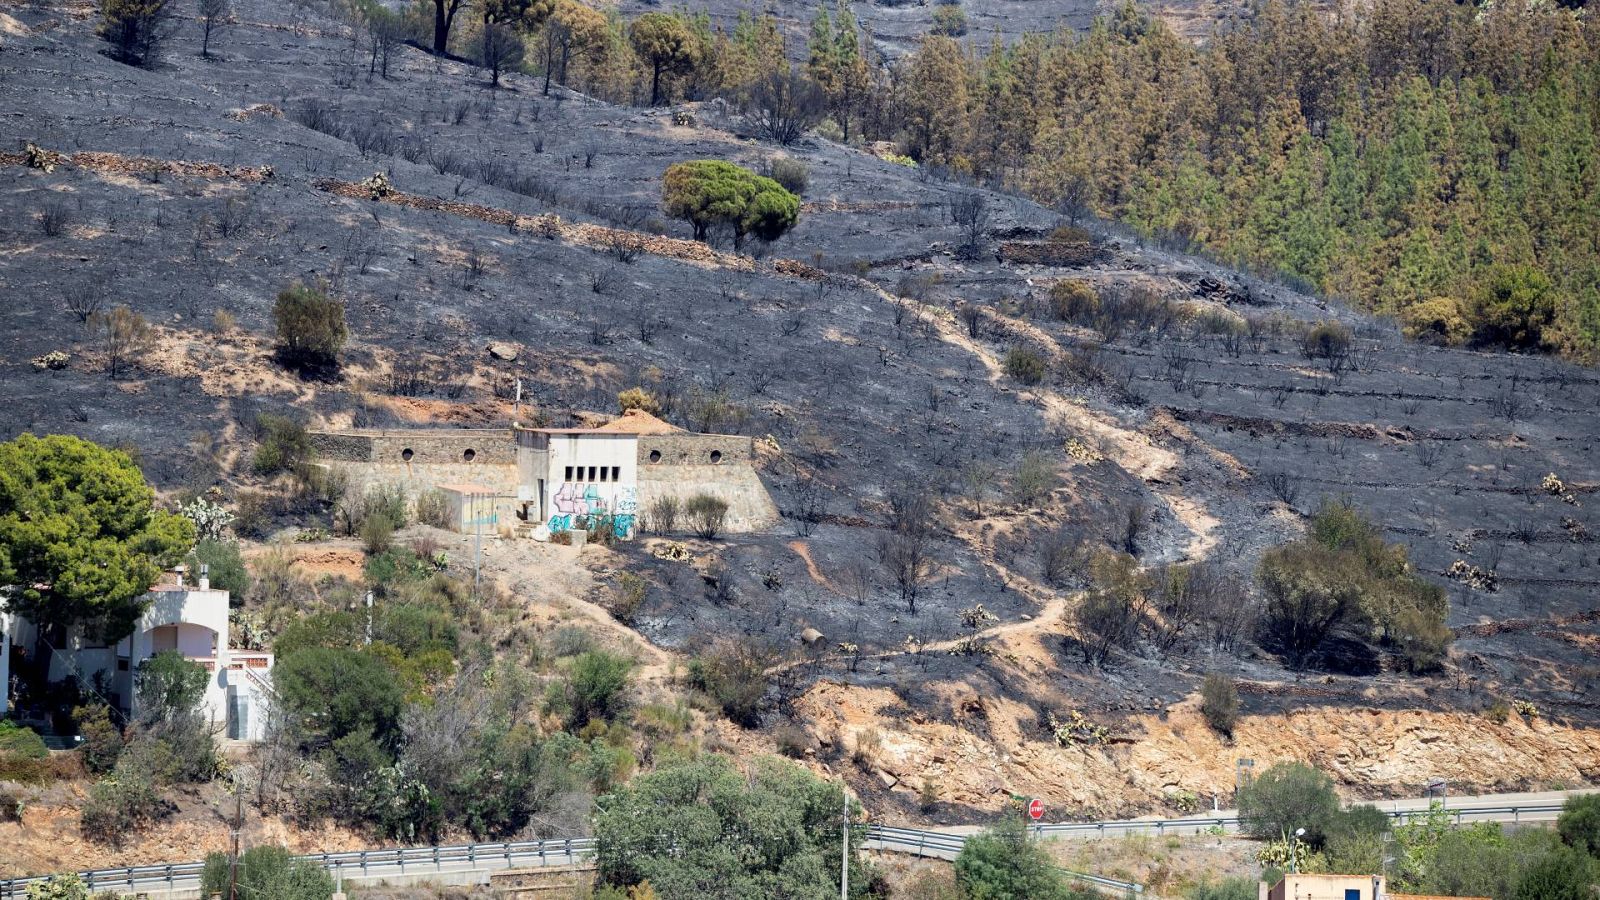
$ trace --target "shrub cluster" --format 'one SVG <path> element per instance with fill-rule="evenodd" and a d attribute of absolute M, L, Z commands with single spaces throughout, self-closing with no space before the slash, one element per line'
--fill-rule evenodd
<path fill-rule="evenodd" d="M 1379 528 L 1346 501 L 1325 500 L 1312 517 L 1306 538 L 1267 551 L 1258 567 L 1258 578 L 1266 598 L 1262 639 L 1283 653 L 1292 665 L 1301 666 L 1313 660 L 1326 641 L 1337 632 L 1351 632 L 1358 639 L 1392 649 L 1410 672 L 1425 672 L 1438 668 L 1454 636 L 1445 624 L 1449 604 L 1444 590 L 1415 573 L 1403 546 L 1386 543 Z"/>

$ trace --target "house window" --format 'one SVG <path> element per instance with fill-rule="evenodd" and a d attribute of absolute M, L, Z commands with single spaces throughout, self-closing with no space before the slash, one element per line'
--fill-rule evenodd
<path fill-rule="evenodd" d="M 597 467 L 591 465 L 588 469 L 588 481 L 592 483 L 597 480 Z"/>
<path fill-rule="evenodd" d="M 568 465 L 565 469 L 565 474 L 564 481 L 569 482 L 573 481 L 574 473 L 574 467 Z"/>
<path fill-rule="evenodd" d="M 609 474 L 608 467 L 600 467 L 599 474 L 599 481 L 607 483 Z"/>
<path fill-rule="evenodd" d="M 721 462 L 722 458 L 722 454 L 720 450 L 712 450 L 709 455 L 710 462 L 713 464 L 717 464 Z"/>
<path fill-rule="evenodd" d="M 611 469 L 611 481 L 620 481 L 620 466 L 613 466 Z"/>

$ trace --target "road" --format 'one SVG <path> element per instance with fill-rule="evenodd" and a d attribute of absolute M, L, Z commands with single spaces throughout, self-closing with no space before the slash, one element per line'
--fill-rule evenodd
<path fill-rule="evenodd" d="M 1446 807 L 1461 822 L 1499 822 L 1507 824 L 1543 823 L 1553 822 L 1559 815 L 1559 808 L 1568 796 L 1595 792 L 1600 789 L 1588 788 L 1578 790 L 1472 795 L 1446 798 Z M 1148 832 L 1167 834 L 1199 833 L 1215 827 L 1221 821 L 1224 831 L 1237 831 L 1238 813 L 1237 809 L 1224 809 L 1173 818 L 1145 817 L 1127 820 L 1108 820 L 1092 822 L 1042 822 L 1039 826 L 1046 837 L 1096 837 Z M 1426 811 L 1434 799 L 1422 798 L 1371 801 L 1372 805 L 1398 818 L 1403 814 Z M 936 827 L 928 830 L 951 835 L 966 835 L 981 831 L 984 826 L 964 826 Z"/>
<path fill-rule="evenodd" d="M 422 881 L 468 885 L 486 883 L 490 872 L 514 868 L 581 865 L 593 854 L 593 839 L 573 839 L 347 852 L 303 857 L 339 874 L 341 881 L 407 883 Z M 1173 835 L 1205 833 L 1219 827 L 1224 831 L 1238 830 L 1237 810 L 1222 810 L 1171 819 L 1148 818 L 1089 822 L 1039 824 L 1032 829 L 1042 839 L 1116 837 L 1138 833 Z M 1587 790 L 1480 795 L 1449 798 L 1447 807 L 1460 823 L 1490 821 L 1511 824 L 1544 824 L 1555 820 L 1566 797 L 1595 791 Z M 175 899 L 199 896 L 199 861 L 83 872 L 92 890 L 118 890 Z M 958 854 L 966 836 L 981 829 L 975 825 L 926 830 L 885 826 L 872 826 L 865 847 L 949 859 Z M 1431 802 L 1427 797 L 1378 802 L 1376 806 L 1398 819 L 1426 810 Z M 0 900 L 23 897 L 28 879 L 0 881 Z M 1081 880 L 1109 888 L 1136 890 L 1133 886 L 1089 875 L 1073 875 Z"/>

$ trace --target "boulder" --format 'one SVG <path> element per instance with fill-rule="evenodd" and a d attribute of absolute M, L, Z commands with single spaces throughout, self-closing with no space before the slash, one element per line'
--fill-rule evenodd
<path fill-rule="evenodd" d="M 496 359 L 509 362 L 517 360 L 518 354 L 518 350 L 513 346 L 509 344 L 498 342 L 488 344 L 487 350 L 489 354 Z"/>

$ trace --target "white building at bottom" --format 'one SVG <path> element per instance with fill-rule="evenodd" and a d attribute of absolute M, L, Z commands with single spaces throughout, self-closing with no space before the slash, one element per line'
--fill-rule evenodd
<path fill-rule="evenodd" d="M 63 647 L 52 648 L 48 676 L 51 682 L 75 678 L 89 695 L 98 683 L 107 699 L 129 716 L 137 714 L 134 678 L 141 663 L 162 651 L 175 651 L 206 669 L 208 678 L 201 709 L 219 735 L 231 739 L 255 741 L 265 736 L 266 713 L 272 694 L 272 654 L 232 649 L 229 645 L 229 593 L 211 588 L 204 574 L 196 585 L 187 583 L 181 570 L 170 574 L 144 597 L 148 605 L 131 635 L 112 645 L 97 644 L 74 634 Z M 0 615 L 0 716 L 8 712 L 12 688 L 12 656 L 32 653 L 37 643 L 38 629 L 21 615 Z"/>

